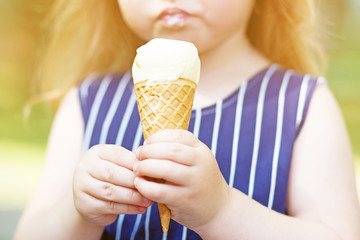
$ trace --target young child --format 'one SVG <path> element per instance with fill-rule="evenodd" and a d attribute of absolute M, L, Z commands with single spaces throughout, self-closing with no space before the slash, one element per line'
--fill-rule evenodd
<path fill-rule="evenodd" d="M 350 145 L 340 111 L 324 80 L 310 75 L 317 75 L 318 48 L 314 39 L 316 28 L 314 1 L 294 0 L 263 1 L 259 0 L 164 0 L 72 1 L 58 0 L 55 4 L 49 21 L 53 34 L 42 66 L 43 88 L 54 95 L 73 87 L 62 101 L 51 132 L 42 180 L 23 214 L 14 239 L 269 239 L 360 239 L 360 217 Z M 154 38 L 165 38 L 183 40 L 194 43 L 198 49 L 201 61 L 201 76 L 195 99 L 189 130 L 165 130 L 153 135 L 144 143 L 129 69 L 134 58 L 136 48 Z M 172 219 L 168 233 L 162 233 L 156 202 L 165 203 L 171 209 Z M 165 183 L 154 183 L 151 178 L 165 179 Z"/>

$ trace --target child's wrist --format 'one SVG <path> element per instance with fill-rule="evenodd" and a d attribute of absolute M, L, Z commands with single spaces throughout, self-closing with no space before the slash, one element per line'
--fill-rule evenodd
<path fill-rule="evenodd" d="M 202 239 L 221 239 L 224 233 L 229 225 L 229 221 L 231 221 L 231 218 L 234 200 L 234 196 L 233 192 L 235 189 L 228 187 L 226 190 L 226 194 L 224 194 L 224 200 L 219 207 L 218 211 L 214 215 L 213 217 L 203 224 L 193 229 L 196 232 L 200 235 Z"/>

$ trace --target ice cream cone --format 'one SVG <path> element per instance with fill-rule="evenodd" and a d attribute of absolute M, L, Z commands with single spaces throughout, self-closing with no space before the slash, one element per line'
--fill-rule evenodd
<path fill-rule="evenodd" d="M 200 63 L 195 46 L 190 43 L 181 41 L 161 39 L 155 39 L 138 49 L 138 54 L 134 61 L 133 68 L 134 88 L 137 99 L 138 108 L 142 127 L 145 140 L 151 135 L 161 130 L 168 129 L 188 129 L 195 91 L 199 79 Z M 171 213 L 168 207 L 164 204 L 158 203 L 159 211 L 163 233 L 168 231 Z M 155 181 L 160 182 L 163 180 L 156 180 Z"/>
<path fill-rule="evenodd" d="M 183 79 L 178 79 L 180 80 L 157 83 L 159 82 L 147 84 L 145 81 L 134 85 L 139 111 L 144 137 L 146 139 L 151 135 L 163 129 L 187 129 L 189 124 L 195 91 L 196 85 L 191 81 Z"/>
<path fill-rule="evenodd" d="M 149 85 L 145 82 L 138 83 L 134 85 L 144 137 L 146 139 L 151 135 L 163 129 L 188 129 L 191 112 L 195 91 L 196 85 L 191 81 L 183 79 L 169 82 L 153 83 Z M 158 203 L 158 205 L 161 221 L 162 228 L 164 232 L 168 231 L 171 213 L 165 204 Z"/>

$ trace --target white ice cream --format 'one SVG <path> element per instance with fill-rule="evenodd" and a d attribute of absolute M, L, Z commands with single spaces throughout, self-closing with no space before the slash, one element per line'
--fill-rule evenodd
<path fill-rule="evenodd" d="M 157 38 L 150 41 L 137 49 L 137 54 L 134 61 L 132 69 L 134 83 L 140 82 L 146 80 L 151 82 L 158 81 L 174 81 L 180 78 L 190 80 L 198 84 L 200 73 L 200 62 L 197 49 L 192 43 L 184 41 L 164 39 Z"/>

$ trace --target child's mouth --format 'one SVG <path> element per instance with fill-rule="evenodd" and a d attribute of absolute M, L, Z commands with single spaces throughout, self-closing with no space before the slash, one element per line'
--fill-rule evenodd
<path fill-rule="evenodd" d="M 190 16 L 190 14 L 183 10 L 178 8 L 168 8 L 161 12 L 161 13 L 159 16 L 159 20 L 162 21 L 165 26 L 170 27 L 180 27 L 184 26 L 186 21 Z"/>

